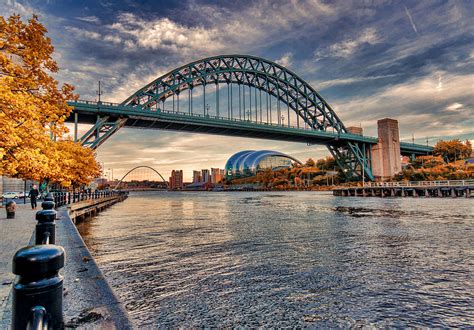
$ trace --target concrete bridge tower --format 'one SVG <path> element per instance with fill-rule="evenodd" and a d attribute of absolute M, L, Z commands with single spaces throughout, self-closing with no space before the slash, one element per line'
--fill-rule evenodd
<path fill-rule="evenodd" d="M 390 118 L 387 118 L 378 120 L 378 144 L 373 147 L 372 152 L 372 167 L 374 176 L 377 181 L 384 181 L 394 176 L 394 175 L 402 171 L 401 162 L 401 158 L 399 132 L 398 121 Z"/>

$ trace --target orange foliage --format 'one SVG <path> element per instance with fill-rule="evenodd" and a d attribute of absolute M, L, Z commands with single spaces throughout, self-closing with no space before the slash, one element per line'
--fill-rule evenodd
<path fill-rule="evenodd" d="M 1 164 L 0 175 L 29 179 L 62 183 L 66 185 L 73 183 L 86 183 L 97 170 L 98 166 L 91 151 L 69 141 L 51 141 L 51 135 L 59 140 L 67 131 L 64 122 L 72 110 L 65 101 L 76 97 L 73 93 L 73 87 L 67 84 L 60 86 L 50 74 L 59 71 L 56 63 L 52 58 L 53 48 L 50 38 L 45 36 L 47 31 L 35 15 L 24 24 L 18 15 L 13 15 L 7 20 L 0 16 L 0 158 Z M 77 163 L 73 167 L 70 163 Z"/>

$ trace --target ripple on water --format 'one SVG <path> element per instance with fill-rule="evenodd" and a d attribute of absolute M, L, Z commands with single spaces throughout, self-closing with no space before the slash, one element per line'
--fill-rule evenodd
<path fill-rule="evenodd" d="M 473 203 L 467 199 L 451 199 L 449 209 L 438 199 L 341 198 L 322 193 L 306 192 L 273 193 L 269 192 L 228 193 L 147 193 L 133 195 L 123 203 L 117 204 L 94 219 L 79 226 L 81 233 L 110 283 L 122 300 L 137 326 L 144 327 L 258 327 L 357 327 L 361 326 L 390 327 L 424 326 L 433 327 L 460 327 L 474 324 L 473 251 Z"/>

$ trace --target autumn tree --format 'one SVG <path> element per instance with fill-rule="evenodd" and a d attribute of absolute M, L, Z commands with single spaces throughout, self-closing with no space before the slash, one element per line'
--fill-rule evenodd
<path fill-rule="evenodd" d="M 334 158 L 329 156 L 328 156 L 324 159 L 319 159 L 316 163 L 316 165 L 319 169 L 324 170 L 334 170 L 335 166 L 336 168 L 336 163 Z"/>
<path fill-rule="evenodd" d="M 305 166 L 308 167 L 312 167 L 316 166 L 316 165 L 315 161 L 311 158 L 310 158 L 305 162 Z"/>
<path fill-rule="evenodd" d="M 441 156 L 445 161 L 450 162 L 461 159 L 466 158 L 470 156 L 472 151 L 472 146 L 470 142 L 466 140 L 466 143 L 462 143 L 459 139 L 450 140 L 446 141 L 442 140 L 438 141 L 434 147 L 433 154 L 436 156 Z"/>
<path fill-rule="evenodd" d="M 442 157 L 440 156 L 419 156 L 415 159 L 411 161 L 412 166 L 417 169 L 422 168 L 432 168 L 436 166 L 441 165 L 444 163 Z"/>
<path fill-rule="evenodd" d="M 26 24 L 22 22 L 19 15 L 14 15 L 6 19 L 0 15 L 0 158 L 1 164 L 0 175 L 60 183 L 67 185 L 74 183 L 85 183 L 93 176 L 99 173 L 99 168 L 92 150 L 85 149 L 77 143 L 70 141 L 60 141 L 67 132 L 64 122 L 72 110 L 65 102 L 69 99 L 74 99 L 73 86 L 66 84 L 60 86 L 50 74 L 58 71 L 58 67 L 52 56 L 54 49 L 50 39 L 45 35 L 47 30 L 39 21 L 37 16 L 33 16 Z"/>

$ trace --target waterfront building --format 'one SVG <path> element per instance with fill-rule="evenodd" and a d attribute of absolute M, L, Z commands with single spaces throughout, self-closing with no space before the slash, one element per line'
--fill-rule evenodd
<path fill-rule="evenodd" d="M 295 163 L 302 164 L 300 161 L 293 157 L 277 151 L 265 150 L 261 150 L 257 151 L 253 150 L 247 150 L 245 151 L 241 151 L 231 156 L 228 160 L 225 166 L 226 178 L 230 179 L 242 177 L 253 176 L 258 172 L 266 169 L 279 170 L 277 169 L 290 168 Z"/>
<path fill-rule="evenodd" d="M 201 176 L 201 171 L 195 170 L 193 172 L 193 179 L 192 183 L 197 183 L 202 181 Z"/>
<path fill-rule="evenodd" d="M 211 168 L 211 183 L 215 184 L 220 182 L 223 178 L 222 174 L 220 174 L 224 171 L 218 168 Z"/>
<path fill-rule="evenodd" d="M 30 189 L 33 184 L 38 184 L 37 182 L 30 180 L 25 180 L 16 178 L 12 178 L 5 176 L 0 176 L 0 195 L 1 195 L 6 192 L 22 192 L 24 191 L 28 193 Z"/>
<path fill-rule="evenodd" d="M 202 169 L 201 172 L 201 182 L 211 182 L 211 179 L 209 169 Z"/>
<path fill-rule="evenodd" d="M 173 170 L 169 179 L 169 187 L 171 190 L 182 189 L 183 187 L 183 171 L 181 170 Z"/>

